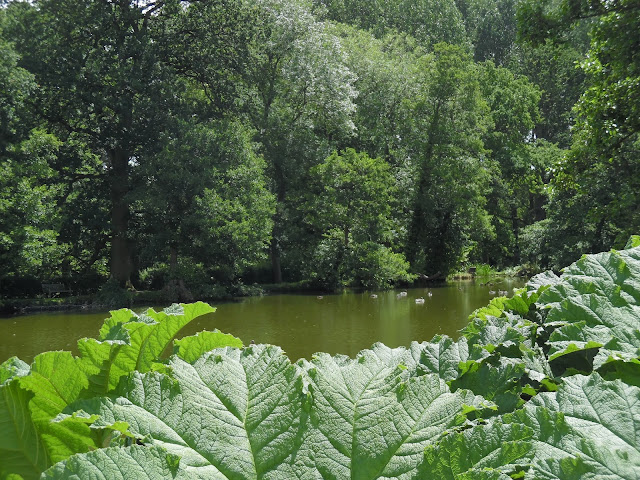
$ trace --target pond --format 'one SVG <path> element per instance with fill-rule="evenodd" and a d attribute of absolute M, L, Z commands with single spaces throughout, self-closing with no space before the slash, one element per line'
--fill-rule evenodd
<path fill-rule="evenodd" d="M 524 280 L 515 278 L 500 278 L 490 287 L 473 280 L 453 282 L 441 287 L 408 289 L 406 296 L 398 298 L 399 291 L 376 292 L 377 298 L 372 298 L 371 293 L 348 293 L 332 295 L 275 295 L 249 298 L 236 302 L 215 304 L 217 311 L 192 322 L 179 333 L 178 337 L 215 329 L 238 336 L 246 345 L 252 340 L 258 343 L 268 343 L 281 346 L 290 359 L 309 358 L 316 352 L 338 353 L 352 356 L 379 341 L 391 347 L 407 346 L 413 341 L 427 341 L 437 334 L 445 334 L 457 339 L 459 330 L 467 324 L 469 314 L 488 303 L 492 297 L 489 289 L 511 291 L 524 285 Z M 77 354 L 76 341 L 84 337 L 96 337 L 104 319 L 109 312 L 51 312 L 0 318 L 0 363 L 14 355 L 29 363 L 36 354 L 50 350 L 69 350 Z M 425 298 L 424 304 L 416 304 L 415 298 Z"/>

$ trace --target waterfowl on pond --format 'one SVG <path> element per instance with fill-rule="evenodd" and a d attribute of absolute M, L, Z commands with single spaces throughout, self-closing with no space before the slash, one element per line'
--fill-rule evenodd
<path fill-rule="evenodd" d="M 415 301 L 416 304 L 423 304 L 425 303 L 425 299 L 422 297 L 418 298 L 416 298 Z"/>
<path fill-rule="evenodd" d="M 376 294 L 372 294 L 371 293 L 370 298 L 375 299 L 379 298 L 378 297 L 378 295 Z"/>
<path fill-rule="evenodd" d="M 427 294 L 428 297 L 432 297 L 432 295 L 433 295 L 431 291 L 430 290 Z"/>

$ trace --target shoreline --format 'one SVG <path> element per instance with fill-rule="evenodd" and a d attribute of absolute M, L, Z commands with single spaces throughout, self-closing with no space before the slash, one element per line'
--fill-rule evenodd
<path fill-rule="evenodd" d="M 152 291 L 132 291 L 128 301 L 117 301 L 122 299 L 116 299 L 112 302 L 101 301 L 98 294 L 57 297 L 11 298 L 0 299 L 0 316 L 7 317 L 31 314 L 41 312 L 114 310 L 122 308 L 130 308 L 153 305 L 168 305 L 181 302 L 181 300 L 168 298 L 164 295 L 162 289 Z M 233 302 L 245 298 L 269 295 L 291 294 L 325 295 L 338 292 L 331 292 L 312 287 L 303 283 L 283 283 L 281 284 L 254 284 L 248 294 L 233 295 L 229 294 L 216 297 L 198 299 L 207 302 Z M 510 277 L 514 275 L 500 275 L 483 276 L 468 274 L 455 274 L 444 280 L 436 283 L 445 284 L 449 282 L 466 281 L 486 281 L 490 279 Z M 383 290 L 391 290 L 399 288 L 411 288 L 423 286 L 425 282 L 417 282 L 412 285 L 395 286 Z M 344 289 L 353 292 L 364 292 L 370 290 L 364 289 Z"/>

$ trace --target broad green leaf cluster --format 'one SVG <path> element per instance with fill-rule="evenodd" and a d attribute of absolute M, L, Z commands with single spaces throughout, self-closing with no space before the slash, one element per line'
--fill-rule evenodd
<path fill-rule="evenodd" d="M 318 353 L 310 360 L 291 361 L 277 345 L 243 345 L 237 338 L 211 331 L 174 342 L 174 354 L 168 358 L 161 356 L 181 327 L 194 318 L 215 310 L 205 304 L 177 305 L 162 312 L 149 311 L 140 315 L 121 309 L 106 320 L 98 339 L 81 339 L 79 358 L 65 352 L 49 352 L 39 355 L 30 366 L 14 357 L 0 366 L 0 478 L 135 478 L 290 478 L 572 479 L 577 478 L 633 479 L 640 470 L 640 311 L 640 248 L 634 238 L 625 250 L 584 256 L 560 275 L 540 274 L 510 298 L 500 297 L 474 313 L 459 340 L 438 336 L 430 341 L 393 349 L 378 343 L 353 358 Z"/>
<path fill-rule="evenodd" d="M 75 357 L 70 352 L 58 351 L 46 352 L 38 355 L 30 366 L 15 357 L 0 365 L 0 414 L 2 429 L 0 444 L 0 478 L 6 478 L 13 474 L 26 478 L 37 478 L 43 470 L 75 453 L 91 451 L 109 444 L 121 436 L 130 435 L 125 424 L 117 424 L 101 431 L 90 429 L 86 422 L 51 422 L 71 404 L 81 399 L 95 398 L 108 395 L 132 372 L 147 372 L 153 369 L 180 329 L 195 318 L 216 310 L 203 302 L 186 305 L 175 305 L 158 313 L 152 309 L 138 315 L 127 309 L 114 311 L 104 324 L 97 339 L 82 338 L 77 344 L 81 356 Z M 219 346 L 242 347 L 242 342 L 234 337 L 218 332 L 204 332 L 196 336 L 184 338 L 174 344 L 176 357 L 188 359 L 196 358 L 206 351 Z"/>

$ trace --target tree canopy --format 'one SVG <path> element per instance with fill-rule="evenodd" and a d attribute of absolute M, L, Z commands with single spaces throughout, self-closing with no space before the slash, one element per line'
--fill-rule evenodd
<path fill-rule="evenodd" d="M 160 288 L 172 285 L 188 298 L 251 282 L 304 282 L 325 288 L 359 287 L 375 288 L 446 275 L 484 262 L 501 268 L 523 265 L 528 272 L 569 263 L 582 252 L 618 247 L 640 226 L 638 153 L 639 139 L 638 1 L 426 0 L 374 2 L 355 0 L 109 1 L 9 0 L 0 9 L 0 295 L 16 287 L 25 294 L 37 292 L 38 281 L 64 281 L 91 292 L 110 278 L 117 288 Z"/>

